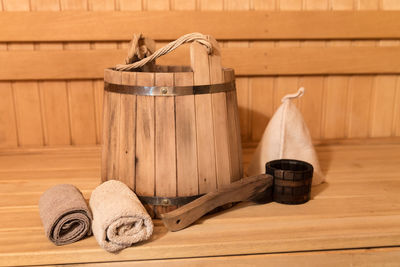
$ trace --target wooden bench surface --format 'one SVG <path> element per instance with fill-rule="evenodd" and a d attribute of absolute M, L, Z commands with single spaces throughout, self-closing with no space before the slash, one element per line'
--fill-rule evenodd
<path fill-rule="evenodd" d="M 100 183 L 100 147 L 11 150 L 0 150 L 0 265 L 35 265 L 91 263 L 87 265 L 138 266 L 163 263 L 171 266 L 240 264 L 286 266 L 294 263 L 298 266 L 317 266 L 322 263 L 326 266 L 353 266 L 371 264 L 400 262 L 400 174 L 400 144 L 376 145 L 363 145 L 321 146 L 317 148 L 323 170 L 326 174 L 328 182 L 313 188 L 313 200 L 303 205 L 293 206 L 272 203 L 261 205 L 242 203 L 227 211 L 206 217 L 190 228 L 174 233 L 167 231 L 160 221 L 155 221 L 155 231 L 151 241 L 127 249 L 116 255 L 103 251 L 92 237 L 76 243 L 60 247 L 54 246 L 44 235 L 39 216 L 37 203 L 41 193 L 51 186 L 60 183 L 72 183 L 82 190 L 85 197 L 89 198 L 91 190 Z M 254 149 L 244 149 L 244 159 L 247 164 Z"/>

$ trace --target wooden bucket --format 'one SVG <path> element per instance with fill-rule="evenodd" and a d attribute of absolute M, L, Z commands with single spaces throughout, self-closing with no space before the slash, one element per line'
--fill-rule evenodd
<path fill-rule="evenodd" d="M 146 65 L 137 71 L 119 71 L 115 69 L 106 69 L 104 77 L 105 84 L 103 120 L 102 181 L 113 179 L 122 181 L 134 190 L 153 218 L 160 214 L 172 210 L 193 200 L 203 194 L 240 179 L 242 175 L 241 143 L 234 73 L 232 69 L 222 68 L 218 44 L 212 37 L 205 37 L 212 45 L 212 53 L 202 44 L 196 41 L 190 47 L 191 67 Z M 156 72 L 146 72 L 140 71 L 150 66 Z"/>
<path fill-rule="evenodd" d="M 302 204 L 308 201 L 310 198 L 311 189 L 313 173 L 313 166 L 306 162 L 298 160 L 288 159 L 279 159 L 281 160 L 276 160 L 266 163 L 266 173 L 271 175 L 274 177 L 273 198 L 275 202 L 286 204 Z"/>

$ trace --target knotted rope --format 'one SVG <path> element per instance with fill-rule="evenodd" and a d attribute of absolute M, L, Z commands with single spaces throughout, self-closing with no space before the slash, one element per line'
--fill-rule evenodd
<path fill-rule="evenodd" d="M 159 49 L 149 56 L 144 58 L 139 61 L 129 64 L 120 64 L 116 66 L 116 70 L 122 71 L 126 71 L 138 68 L 143 66 L 159 57 L 169 53 L 185 43 L 196 41 L 203 45 L 207 48 L 207 51 L 210 55 L 212 52 L 212 44 L 208 41 L 207 36 L 200 33 L 191 33 L 182 36 L 176 40 L 169 43 L 163 47 Z"/>
<path fill-rule="evenodd" d="M 302 97 L 303 96 L 305 92 L 305 88 L 304 87 L 300 87 L 296 93 L 288 94 L 284 96 L 281 100 L 282 103 L 286 100 Z"/>

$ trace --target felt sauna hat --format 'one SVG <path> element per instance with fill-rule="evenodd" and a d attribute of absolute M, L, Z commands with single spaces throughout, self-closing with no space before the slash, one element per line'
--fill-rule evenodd
<path fill-rule="evenodd" d="M 246 174 L 250 176 L 260 174 L 265 172 L 265 163 L 277 159 L 295 159 L 305 161 L 313 165 L 314 168 L 313 185 L 321 184 L 325 179 L 321 171 L 317 156 L 313 145 L 309 131 L 300 112 L 291 100 L 303 96 L 304 92 L 304 88 L 300 88 L 297 93 L 287 95 L 282 98 L 282 103 L 273 116 L 265 130 L 251 161 Z"/>

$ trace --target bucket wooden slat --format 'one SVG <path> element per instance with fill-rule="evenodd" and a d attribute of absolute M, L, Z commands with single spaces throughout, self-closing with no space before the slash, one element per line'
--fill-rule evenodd
<path fill-rule="evenodd" d="M 156 96 L 155 99 L 155 185 L 155 196 L 176 197 L 176 161 L 175 128 L 175 105 L 174 96 Z M 174 86 L 174 73 L 155 73 L 155 86 Z M 170 211 L 176 208 L 175 206 L 158 206 L 155 210 L 157 215 L 163 213 Z"/>
<path fill-rule="evenodd" d="M 236 135 L 236 145 L 238 149 L 239 169 L 239 176 L 240 178 L 243 177 L 243 170 L 242 153 L 242 149 L 241 142 L 242 144 L 241 136 L 240 125 L 239 116 L 238 103 L 236 91 L 234 92 L 232 92 L 233 100 L 232 102 L 234 113 L 235 124 L 236 130 L 235 129 Z"/>
<path fill-rule="evenodd" d="M 151 96 L 141 96 L 137 95 L 137 117 L 136 140 L 136 178 L 135 185 L 136 183 L 135 191 L 138 195 L 145 196 L 154 196 L 155 186 L 155 99 Z M 154 73 L 143 73 L 137 72 L 137 85 L 144 86 L 154 86 Z M 149 212 L 151 212 L 152 208 L 145 205 Z M 154 213 L 149 215 L 154 217 Z"/>
<path fill-rule="evenodd" d="M 176 129 L 177 174 L 177 192 L 179 196 L 190 196 L 199 194 L 198 184 L 197 155 L 196 125 L 195 102 L 195 95 L 187 95 L 185 96 L 175 96 Z M 184 72 L 180 73 L 175 73 L 175 86 L 189 86 L 193 85 L 193 72 Z"/>
<path fill-rule="evenodd" d="M 195 95 L 196 121 L 197 143 L 198 163 L 199 193 L 202 194 L 216 189 L 216 172 L 215 159 L 214 138 L 211 96 L 210 94 L 202 94 L 200 95 Z M 202 45 L 196 42 L 195 42 L 190 45 L 191 64 L 194 74 L 194 85 L 201 85 L 210 84 L 209 60 L 206 48 Z"/>
<path fill-rule="evenodd" d="M 230 183 L 231 179 L 231 174 L 229 156 L 229 143 L 226 101 L 226 92 L 217 93 L 211 94 L 212 102 L 212 108 L 214 136 L 216 174 L 217 178 L 217 187 L 219 187 Z M 211 84 L 219 84 L 224 82 L 223 69 L 221 63 L 221 57 L 219 45 L 214 38 L 208 36 L 208 39 L 213 47 L 213 54 L 208 56 L 209 65 L 210 81 Z"/>
<path fill-rule="evenodd" d="M 231 182 L 239 180 L 243 175 L 241 167 L 241 148 L 240 143 L 237 142 L 240 140 L 240 127 L 237 127 L 238 123 L 237 115 L 237 102 L 235 96 L 237 92 L 234 91 L 226 93 L 227 120 L 228 125 L 229 149 L 229 155 L 230 159 L 232 176 L 231 177 Z M 234 80 L 234 73 L 232 69 L 224 69 L 224 78 L 225 82 L 228 82 Z"/>
<path fill-rule="evenodd" d="M 136 95 L 126 94 L 121 94 L 121 103 L 120 126 L 120 132 L 119 167 L 119 179 L 127 185 L 134 190 L 135 188 L 135 169 L 136 161 L 135 163 L 136 135 Z M 136 72 L 123 72 L 121 80 L 122 84 L 131 85 L 136 85 Z"/>
<path fill-rule="evenodd" d="M 107 92 L 105 93 L 104 100 L 107 112 L 104 112 L 104 116 L 103 143 L 103 155 L 107 155 L 108 160 L 102 165 L 102 180 L 107 180 L 114 179 L 118 180 L 119 176 L 118 170 L 119 146 L 120 108 L 121 95 L 117 93 Z M 121 82 L 121 73 L 114 72 L 106 69 L 105 74 L 105 80 L 113 83 L 120 84 Z"/>
<path fill-rule="evenodd" d="M 101 162 L 102 160 L 101 169 L 101 181 L 104 182 L 108 180 L 108 175 L 107 177 L 109 165 L 111 161 L 108 151 L 109 151 L 109 144 L 108 144 L 111 127 L 109 127 L 110 122 L 109 121 L 109 114 L 111 109 L 109 101 L 109 96 L 110 92 L 106 91 L 104 91 L 103 102 L 103 114 L 102 127 L 103 125 L 102 134 L 102 157 Z"/>

